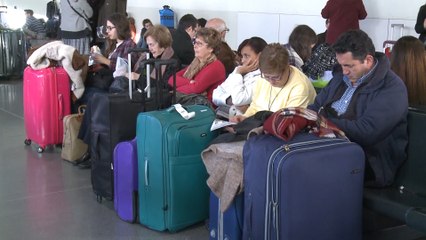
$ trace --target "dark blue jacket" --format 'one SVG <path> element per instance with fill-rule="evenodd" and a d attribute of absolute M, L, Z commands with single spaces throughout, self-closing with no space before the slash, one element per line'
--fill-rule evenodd
<path fill-rule="evenodd" d="M 408 100 L 406 88 L 403 82 L 394 72 L 390 70 L 390 64 L 387 58 L 382 53 L 377 53 L 378 66 L 371 75 L 358 87 L 353 96 L 346 112 L 339 117 L 331 106 L 331 104 L 342 96 L 347 87 L 343 81 L 343 75 L 341 67 L 337 65 L 333 73 L 333 78 L 328 85 L 317 96 L 314 103 L 307 108 L 318 111 L 334 123 L 342 130 L 344 131 L 350 140 L 361 145 L 365 152 L 367 161 L 366 170 L 366 186 L 376 186 L 378 187 L 390 185 L 393 181 L 397 170 L 406 158 L 406 148 L 408 141 L 407 122 L 408 104 Z"/>

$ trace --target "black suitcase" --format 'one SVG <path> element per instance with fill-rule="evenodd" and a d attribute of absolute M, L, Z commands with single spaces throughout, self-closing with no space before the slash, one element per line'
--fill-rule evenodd
<path fill-rule="evenodd" d="M 0 30 L 0 77 L 19 76 L 19 77 L 23 75 L 23 71 L 26 65 L 26 43 L 24 34 L 22 31 L 10 30 Z"/>
<path fill-rule="evenodd" d="M 91 105 L 89 110 L 90 118 L 90 152 L 92 164 L 91 171 L 91 176 L 92 186 L 99 202 L 104 198 L 109 200 L 113 200 L 114 185 L 113 180 L 113 152 L 115 147 L 119 142 L 128 141 L 135 138 L 136 134 L 136 122 L 138 113 L 166 108 L 170 106 L 170 102 L 162 102 L 163 96 L 161 96 L 164 91 L 157 91 L 152 97 L 150 93 L 140 93 L 129 88 L 129 93 L 106 94 L 98 93 L 94 94 L 91 100 Z M 165 60 L 149 59 L 142 62 L 141 65 L 146 66 L 152 66 L 155 68 L 157 79 L 161 79 L 161 66 L 166 65 L 177 66 L 177 62 L 175 59 Z M 174 78 L 176 78 L 176 71 L 173 71 Z M 129 80 L 129 87 L 132 83 Z M 150 91 L 150 88 L 144 90 Z"/>

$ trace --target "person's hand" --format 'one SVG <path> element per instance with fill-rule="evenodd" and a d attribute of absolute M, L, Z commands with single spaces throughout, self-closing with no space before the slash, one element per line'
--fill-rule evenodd
<path fill-rule="evenodd" d="M 140 76 L 141 75 L 135 72 L 131 72 L 131 80 L 135 81 L 139 79 Z M 126 71 L 125 75 L 128 79 L 129 77 L 129 75 Z"/>
<path fill-rule="evenodd" d="M 229 126 L 228 126 L 224 128 L 225 130 L 231 133 L 235 134 L 236 132 L 234 128 Z"/>
<path fill-rule="evenodd" d="M 236 107 L 240 112 L 245 113 L 249 106 L 250 106 L 248 103 L 247 105 L 237 106 Z"/>
<path fill-rule="evenodd" d="M 235 115 L 237 116 L 230 117 L 229 120 L 231 122 L 239 123 L 240 122 L 244 120 L 245 118 L 246 120 L 246 117 L 242 115 Z"/>
<path fill-rule="evenodd" d="M 251 72 L 257 69 L 258 69 L 259 63 L 258 58 L 256 58 L 256 59 L 248 61 L 247 63 L 242 65 L 238 67 L 236 72 L 243 75 L 247 73 Z"/>
<path fill-rule="evenodd" d="M 109 60 L 101 54 L 97 53 L 91 53 L 91 56 L 93 60 L 97 63 L 106 64 L 104 65 L 109 65 Z"/>

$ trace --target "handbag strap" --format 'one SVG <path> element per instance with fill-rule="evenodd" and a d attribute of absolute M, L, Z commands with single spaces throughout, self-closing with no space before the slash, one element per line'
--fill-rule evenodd
<path fill-rule="evenodd" d="M 89 26 L 91 26 L 91 24 L 87 17 L 88 16 L 84 16 L 74 8 L 71 4 L 69 0 L 67 0 L 68 3 L 72 10 L 86 21 Z"/>

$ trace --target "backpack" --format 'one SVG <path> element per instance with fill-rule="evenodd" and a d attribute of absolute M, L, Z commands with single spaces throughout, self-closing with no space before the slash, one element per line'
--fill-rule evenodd
<path fill-rule="evenodd" d="M 170 6 L 166 5 L 165 5 L 162 7 L 164 8 L 159 10 L 160 16 L 160 21 L 161 25 L 163 25 L 169 28 L 174 28 L 175 26 L 175 18 L 173 10 L 170 9 Z"/>
<path fill-rule="evenodd" d="M 55 0 L 51 0 L 53 1 L 48 2 L 46 8 L 46 15 L 48 19 L 45 24 L 46 34 L 47 37 L 52 39 L 56 39 L 59 37 L 60 25 L 61 18 L 60 17 L 60 11 L 58 6 Z"/>
<path fill-rule="evenodd" d="M 57 4 L 55 0 L 51 0 L 53 1 L 48 2 L 46 8 L 46 15 L 48 19 L 49 19 L 61 16 L 60 15 L 60 11 Z"/>
<path fill-rule="evenodd" d="M 46 36 L 51 39 L 56 39 L 59 37 L 60 25 L 60 19 L 58 18 L 51 18 L 47 20 L 45 24 Z"/>

